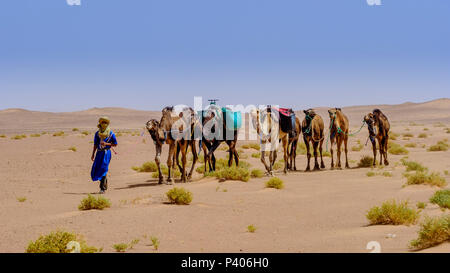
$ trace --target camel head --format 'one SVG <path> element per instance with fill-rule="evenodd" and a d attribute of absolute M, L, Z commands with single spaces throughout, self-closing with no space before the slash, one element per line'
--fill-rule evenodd
<path fill-rule="evenodd" d="M 164 135 L 161 130 L 159 124 L 159 122 L 155 119 L 151 119 L 146 123 L 146 127 L 150 135 L 154 141 L 157 141 L 157 139 L 164 139 Z"/>
<path fill-rule="evenodd" d="M 310 117 L 312 120 L 316 115 L 316 114 L 314 110 L 315 109 L 309 109 L 302 111 L 305 113 L 306 117 Z"/>
<path fill-rule="evenodd" d="M 337 114 L 337 113 L 342 111 L 341 108 L 332 108 L 328 110 L 329 115 L 331 119 L 336 118 Z"/>
<path fill-rule="evenodd" d="M 172 116 L 174 108 L 173 106 L 172 106 L 165 107 L 162 111 L 162 117 L 159 123 L 160 128 L 164 129 L 166 131 L 170 131 L 173 122 L 172 120 Z"/>
<path fill-rule="evenodd" d="M 369 134 L 372 136 L 376 135 L 375 134 L 374 127 L 375 121 L 375 117 L 372 113 L 368 113 L 364 118 L 364 122 L 368 125 Z"/>

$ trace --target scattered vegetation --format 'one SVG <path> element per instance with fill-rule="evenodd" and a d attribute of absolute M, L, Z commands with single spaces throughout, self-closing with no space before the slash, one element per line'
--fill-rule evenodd
<path fill-rule="evenodd" d="M 78 207 L 79 210 L 91 210 L 95 209 L 98 210 L 102 210 L 111 206 L 111 204 L 109 200 L 101 196 L 100 196 L 96 198 L 90 194 L 87 197 L 83 199 Z"/>
<path fill-rule="evenodd" d="M 361 144 L 357 145 L 359 146 L 354 146 L 352 147 L 352 151 L 361 151 L 362 150 L 364 146 Z"/>
<path fill-rule="evenodd" d="M 68 243 L 74 241 L 79 243 L 81 248 L 80 251 L 82 253 L 93 253 L 101 251 L 94 247 L 88 246 L 83 237 L 75 234 L 64 231 L 55 231 L 57 232 L 52 232 L 48 235 L 43 235 L 38 238 L 35 242 L 30 242 L 26 250 L 27 253 L 68 253 L 74 250 L 72 249 L 67 249 Z"/>
<path fill-rule="evenodd" d="M 245 149 L 254 149 L 258 151 L 260 151 L 260 145 L 256 143 L 250 143 L 248 144 L 242 145 L 242 148 Z"/>
<path fill-rule="evenodd" d="M 404 132 L 403 137 L 411 138 L 415 136 L 414 135 L 410 133 L 405 133 Z"/>
<path fill-rule="evenodd" d="M 157 164 L 154 162 L 146 162 L 141 165 L 143 166 L 137 167 L 132 167 L 132 169 L 138 172 L 156 172 L 158 171 Z"/>
<path fill-rule="evenodd" d="M 30 137 L 36 138 L 41 136 L 41 134 L 31 134 Z"/>
<path fill-rule="evenodd" d="M 421 229 L 418 233 L 418 238 L 410 242 L 410 248 L 414 250 L 418 250 L 428 248 L 450 240 L 450 215 L 446 215 L 438 217 L 433 218 L 427 217 L 421 225 Z"/>
<path fill-rule="evenodd" d="M 253 169 L 251 172 L 251 177 L 254 178 L 260 178 L 264 176 L 264 172 L 262 170 L 258 169 Z"/>
<path fill-rule="evenodd" d="M 392 132 L 389 134 L 389 139 L 392 140 L 397 140 L 397 139 L 400 135 L 396 133 Z"/>
<path fill-rule="evenodd" d="M 6 135 L 2 135 L 4 134 L 0 135 L 0 138 L 6 138 Z"/>
<path fill-rule="evenodd" d="M 84 131 L 80 133 L 84 135 L 86 136 L 90 134 L 88 131 Z"/>
<path fill-rule="evenodd" d="M 19 140 L 27 138 L 27 136 L 25 135 L 17 135 L 11 138 L 11 139 L 15 140 Z"/>
<path fill-rule="evenodd" d="M 366 176 L 371 177 L 375 176 L 377 174 L 375 173 L 376 172 L 370 171 L 366 173 Z"/>
<path fill-rule="evenodd" d="M 158 238 L 154 236 L 153 235 L 150 239 L 155 250 L 158 250 L 159 248 L 160 242 Z"/>
<path fill-rule="evenodd" d="M 75 152 L 77 151 L 77 148 L 73 146 L 71 148 L 70 146 L 68 150 Z"/>
<path fill-rule="evenodd" d="M 285 166 L 284 161 L 285 160 L 280 160 L 276 162 L 275 162 L 273 166 L 274 171 L 275 170 L 279 170 L 284 169 Z"/>
<path fill-rule="evenodd" d="M 371 225 L 401 225 L 403 224 L 408 225 L 416 223 L 419 216 L 419 212 L 414 209 L 409 208 L 407 201 L 397 203 L 394 199 L 390 201 L 387 201 L 382 204 L 381 207 L 376 206 L 370 209 L 367 214 L 366 217 L 370 222 Z"/>
<path fill-rule="evenodd" d="M 420 209 L 425 209 L 427 205 L 425 204 L 427 203 L 422 202 L 418 202 L 417 204 L 417 208 Z"/>
<path fill-rule="evenodd" d="M 207 176 L 214 176 L 220 179 L 231 180 L 236 180 L 246 182 L 248 182 L 250 178 L 250 172 L 248 168 L 241 166 L 237 167 L 235 166 L 227 167 L 229 166 L 222 168 L 211 173 L 207 174 Z"/>
<path fill-rule="evenodd" d="M 359 162 L 358 165 L 359 168 L 364 168 L 371 167 L 373 166 L 374 158 L 366 155 L 361 157 Z"/>
<path fill-rule="evenodd" d="M 418 135 L 418 138 L 426 138 L 429 136 L 425 133 L 422 133 Z"/>
<path fill-rule="evenodd" d="M 413 161 L 408 161 L 408 160 L 404 158 L 400 160 L 402 161 L 400 162 L 404 165 L 402 166 L 406 166 L 406 170 L 407 172 L 412 171 L 427 171 L 428 169 L 428 168 L 417 162 Z"/>
<path fill-rule="evenodd" d="M 430 174 L 426 171 L 417 171 L 413 174 L 404 174 L 407 179 L 407 184 L 410 185 L 426 184 L 434 186 L 443 187 L 447 185 L 445 178 L 441 177 L 442 176 L 438 173 L 434 172 Z"/>
<path fill-rule="evenodd" d="M 52 135 L 55 137 L 60 137 L 65 135 L 64 131 L 59 131 L 61 132 L 56 132 Z"/>
<path fill-rule="evenodd" d="M 78 132 L 80 130 L 77 128 L 73 128 L 72 131 L 74 132 Z"/>
<path fill-rule="evenodd" d="M 256 233 L 255 232 L 257 228 L 253 225 L 249 225 L 247 228 L 248 232 L 252 233 Z"/>
<path fill-rule="evenodd" d="M 449 147 L 448 141 L 444 140 L 440 141 L 436 144 L 429 147 L 428 150 L 429 151 L 433 151 L 431 152 L 438 151 L 446 151 L 450 148 Z"/>
<path fill-rule="evenodd" d="M 22 203 L 26 201 L 28 199 L 25 197 L 17 197 L 17 201 Z"/>
<path fill-rule="evenodd" d="M 260 153 L 252 153 L 251 157 L 254 158 L 260 158 L 261 154 L 260 156 Z"/>
<path fill-rule="evenodd" d="M 284 182 L 280 178 L 274 177 L 272 178 L 266 182 L 266 188 L 284 189 Z"/>
<path fill-rule="evenodd" d="M 416 148 L 417 146 L 417 144 L 415 143 L 409 143 L 405 144 L 405 147 L 408 148 Z"/>
<path fill-rule="evenodd" d="M 166 195 L 170 202 L 179 205 L 187 205 L 191 203 L 193 198 L 193 194 L 183 188 L 180 188 L 174 187 L 166 193 Z"/>
<path fill-rule="evenodd" d="M 116 251 L 117 252 L 122 252 L 120 253 L 127 252 L 125 251 L 129 248 L 128 244 L 124 243 L 119 243 L 121 244 L 117 244 L 113 245 L 113 247 Z"/>
<path fill-rule="evenodd" d="M 430 201 L 431 203 L 439 205 L 441 208 L 445 208 L 450 209 L 450 190 L 446 189 L 448 190 L 440 190 L 436 192 L 435 193 L 430 199 Z"/>
<path fill-rule="evenodd" d="M 398 144 L 393 142 L 389 142 L 388 146 L 388 151 L 390 154 L 397 155 L 404 155 L 409 154 L 409 151 L 405 148 Z"/>

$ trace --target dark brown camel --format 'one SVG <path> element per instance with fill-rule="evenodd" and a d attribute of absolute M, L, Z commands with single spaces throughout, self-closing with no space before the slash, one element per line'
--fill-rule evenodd
<path fill-rule="evenodd" d="M 324 124 L 323 120 L 321 116 L 315 113 L 313 109 L 304 110 L 305 118 L 302 123 L 302 129 L 304 142 L 306 146 L 307 152 L 307 159 L 308 161 L 306 171 L 310 171 L 310 158 L 311 160 L 310 143 L 311 143 L 313 148 L 315 160 L 314 166 L 314 170 L 319 170 L 321 168 L 325 168 L 322 151 L 323 142 L 325 138 L 324 131 Z M 318 149 L 320 153 L 321 164 L 320 167 L 318 161 Z"/>
<path fill-rule="evenodd" d="M 258 109 L 254 109 L 251 111 L 251 115 L 253 126 L 256 130 L 260 138 L 261 146 L 261 161 L 264 165 L 266 169 L 268 175 L 273 176 L 273 165 L 275 164 L 277 156 L 277 151 L 279 143 L 282 142 L 284 157 L 284 173 L 286 174 L 288 170 L 288 152 L 289 136 L 289 132 L 284 132 L 280 125 L 280 119 L 277 115 L 273 115 L 271 107 L 267 107 L 266 111 L 261 111 Z M 269 150 L 269 164 L 267 164 L 265 158 L 265 153 Z M 274 122 L 279 123 L 275 125 L 271 123 Z M 271 130 L 278 127 L 278 130 Z"/>
<path fill-rule="evenodd" d="M 216 160 L 214 153 L 223 141 L 228 145 L 229 149 L 228 148 L 229 155 L 228 166 L 231 167 L 234 158 L 236 166 L 239 166 L 239 156 L 236 147 L 238 136 L 238 129 L 230 130 L 227 126 L 227 120 L 224 115 L 222 108 L 215 105 L 210 105 L 209 109 L 201 111 L 201 115 L 203 115 L 203 119 L 202 124 L 203 128 L 202 141 L 202 148 L 204 152 L 205 158 L 204 162 L 205 166 L 205 172 L 207 172 L 207 164 L 209 164 L 209 171 L 216 171 Z"/>
<path fill-rule="evenodd" d="M 298 141 L 302 132 L 301 127 L 300 119 L 296 116 L 296 125 L 293 134 L 289 134 L 288 153 L 288 159 L 289 157 L 288 165 L 288 169 L 291 170 L 295 171 L 297 170 L 296 165 L 297 147 Z"/>
<path fill-rule="evenodd" d="M 376 139 L 378 143 L 380 154 L 380 165 L 383 165 L 383 156 L 384 158 L 384 163 L 388 167 L 389 163 L 387 156 L 387 152 L 389 139 L 390 124 L 387 117 L 378 109 L 374 109 L 372 113 L 367 114 L 364 118 L 365 123 L 368 125 L 369 137 L 371 141 L 373 149 L 374 158 L 373 162 L 373 166 L 377 165 L 376 164 L 376 154 L 377 156 Z"/>
<path fill-rule="evenodd" d="M 330 118 L 330 140 L 331 164 L 331 168 L 334 169 L 334 156 L 333 145 L 336 141 L 337 145 L 337 167 L 341 169 L 341 147 L 344 142 L 345 157 L 346 161 L 345 167 L 349 169 L 348 158 L 348 143 L 349 127 L 349 123 L 348 119 L 342 112 L 341 108 L 333 108 L 328 110 Z"/>

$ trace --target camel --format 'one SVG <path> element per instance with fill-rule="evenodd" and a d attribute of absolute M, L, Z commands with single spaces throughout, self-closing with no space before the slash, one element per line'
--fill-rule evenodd
<path fill-rule="evenodd" d="M 282 130 L 282 126 L 280 126 L 280 117 L 272 113 L 272 107 L 268 106 L 265 111 L 261 111 L 258 109 L 254 109 L 250 112 L 252 119 L 253 126 L 256 130 L 260 138 L 261 146 L 261 161 L 264 165 L 268 175 L 273 177 L 273 165 L 275 164 L 277 156 L 277 151 L 279 143 L 282 142 L 283 149 L 284 155 L 284 173 L 287 174 L 288 168 L 288 156 L 289 132 L 285 132 Z M 269 164 L 267 164 L 265 158 L 265 154 L 269 149 Z M 277 124 L 272 124 L 274 122 Z"/>
<path fill-rule="evenodd" d="M 301 129 L 301 125 L 300 121 L 298 117 L 296 117 L 295 120 L 295 128 L 293 132 L 295 132 L 293 134 L 289 134 L 288 153 L 289 160 L 288 163 L 288 170 L 292 170 L 295 171 L 297 170 L 296 166 L 297 146 L 299 138 L 302 132 Z"/>
<path fill-rule="evenodd" d="M 174 107 L 167 107 L 162 110 L 162 117 L 159 123 L 159 128 L 164 132 L 166 141 L 169 146 L 169 154 L 167 163 L 168 169 L 168 176 L 167 180 L 169 183 L 173 182 L 172 174 L 176 161 L 181 173 L 181 182 L 186 182 L 191 179 L 198 157 L 196 150 L 196 145 L 197 140 L 194 133 L 198 130 L 199 124 L 195 116 L 195 111 L 191 108 L 186 108 L 178 115 L 174 114 Z M 193 162 L 189 174 L 186 174 L 187 152 L 188 147 L 190 147 L 193 154 Z M 182 156 L 181 159 L 182 162 L 181 167 L 178 161 L 180 151 Z"/>
<path fill-rule="evenodd" d="M 209 109 L 199 112 L 203 115 L 202 128 L 207 128 L 211 131 L 209 133 L 203 132 L 202 137 L 202 147 L 205 157 L 204 163 L 205 169 L 205 174 L 207 171 L 207 162 L 209 165 L 209 171 L 216 171 L 216 159 L 214 155 L 215 150 L 219 147 L 222 142 L 226 142 L 229 148 L 229 155 L 228 166 L 231 167 L 234 158 L 236 166 L 239 166 L 239 156 L 236 147 L 238 136 L 238 129 L 230 130 L 227 126 L 227 121 L 221 108 L 212 104 Z"/>
<path fill-rule="evenodd" d="M 387 153 L 389 137 L 390 124 L 387 117 L 378 109 L 374 109 L 372 113 L 367 114 L 364 118 L 364 122 L 368 125 L 369 137 L 371 141 L 373 149 L 374 158 L 373 162 L 373 166 L 377 165 L 376 164 L 376 154 L 377 156 L 376 139 L 378 143 L 380 154 L 380 165 L 383 165 L 383 156 L 384 158 L 384 163 L 388 167 L 389 163 L 387 156 Z"/>
<path fill-rule="evenodd" d="M 305 118 L 302 122 L 302 129 L 304 142 L 306 146 L 307 152 L 307 161 L 308 159 L 307 167 L 305 171 L 310 171 L 310 158 L 311 160 L 310 143 L 311 143 L 313 148 L 315 160 L 314 167 L 313 171 L 319 170 L 325 168 L 322 151 L 323 142 L 325 137 L 324 134 L 324 122 L 321 116 L 315 113 L 314 109 L 307 109 L 309 110 L 304 110 Z M 319 149 L 321 162 L 320 168 L 318 161 L 318 151 Z"/>
<path fill-rule="evenodd" d="M 331 169 L 334 169 L 334 158 L 333 153 L 334 155 L 333 145 L 335 141 L 337 145 L 337 167 L 341 169 L 341 147 L 344 142 L 344 146 L 346 162 L 345 167 L 349 169 L 348 158 L 348 145 L 349 127 L 349 123 L 348 119 L 342 112 L 341 108 L 333 108 L 328 110 L 330 118 L 330 143 L 331 149 L 330 147 L 331 157 Z"/>

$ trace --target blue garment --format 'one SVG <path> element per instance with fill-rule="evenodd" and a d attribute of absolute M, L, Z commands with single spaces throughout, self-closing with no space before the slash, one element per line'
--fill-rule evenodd
<path fill-rule="evenodd" d="M 92 168 L 91 173 L 91 177 L 93 181 L 98 181 L 107 175 L 111 158 L 110 146 L 102 147 L 100 143 L 102 143 L 99 136 L 97 131 L 94 138 L 94 144 L 97 148 L 96 156 Z M 103 141 L 105 142 L 117 145 L 117 140 L 115 135 L 111 130 L 110 136 Z"/>

